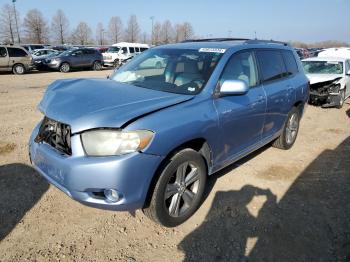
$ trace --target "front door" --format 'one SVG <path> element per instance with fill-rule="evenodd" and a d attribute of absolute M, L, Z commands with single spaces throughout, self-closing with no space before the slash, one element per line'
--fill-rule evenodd
<path fill-rule="evenodd" d="M 218 165 L 226 165 L 233 160 L 242 154 L 251 150 L 261 139 L 266 107 L 266 96 L 263 87 L 259 84 L 257 72 L 256 59 L 253 51 L 244 51 L 233 55 L 228 62 L 218 83 L 221 84 L 226 80 L 240 80 L 246 82 L 249 87 L 248 93 L 244 95 L 218 97 L 214 102 L 218 113 L 220 126 L 220 135 L 222 138 L 223 146 L 222 153 L 217 156 L 215 160 Z"/>

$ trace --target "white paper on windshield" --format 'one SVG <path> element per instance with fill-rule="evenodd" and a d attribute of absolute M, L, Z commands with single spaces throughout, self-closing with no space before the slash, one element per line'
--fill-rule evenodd
<path fill-rule="evenodd" d="M 203 52 L 216 53 L 225 53 L 226 49 L 214 48 L 201 48 L 200 47 L 199 52 Z"/>

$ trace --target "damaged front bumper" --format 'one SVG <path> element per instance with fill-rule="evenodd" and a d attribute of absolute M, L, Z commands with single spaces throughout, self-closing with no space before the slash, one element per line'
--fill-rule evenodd
<path fill-rule="evenodd" d="M 338 82 L 339 79 L 335 79 L 335 80 L 317 83 L 310 85 L 310 92 L 309 103 L 313 105 L 320 106 L 324 107 L 324 108 L 328 107 L 332 107 L 339 106 L 341 102 L 342 98 L 341 95 L 340 85 Z"/>

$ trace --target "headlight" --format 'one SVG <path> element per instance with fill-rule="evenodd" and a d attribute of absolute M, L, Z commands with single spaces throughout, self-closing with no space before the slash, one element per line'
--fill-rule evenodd
<path fill-rule="evenodd" d="M 151 141 L 153 137 L 154 133 L 147 130 L 127 131 L 107 130 L 100 130 L 87 131 L 81 134 L 83 146 L 87 155 L 92 156 L 104 156 L 121 155 L 138 151 L 144 149 Z"/>

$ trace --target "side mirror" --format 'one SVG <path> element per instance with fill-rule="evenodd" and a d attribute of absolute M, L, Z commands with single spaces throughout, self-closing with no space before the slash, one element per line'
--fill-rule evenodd
<path fill-rule="evenodd" d="M 229 95 L 242 95 L 246 94 L 249 90 L 247 83 L 241 80 L 225 80 L 222 84 L 220 88 L 220 95 L 224 95 L 222 96 Z"/>

